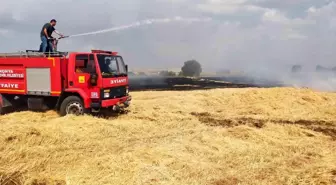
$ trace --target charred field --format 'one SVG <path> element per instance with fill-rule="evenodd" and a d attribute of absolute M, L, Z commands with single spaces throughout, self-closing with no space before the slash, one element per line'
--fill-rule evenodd
<path fill-rule="evenodd" d="M 268 88 L 230 88 L 187 91 L 178 90 L 131 92 L 133 102 L 128 112 L 110 117 L 94 117 L 89 115 L 81 117 L 59 117 L 55 111 L 40 113 L 23 111 L 0 116 L 0 185 L 25 184 L 33 185 L 108 184 L 208 184 L 216 185 L 239 184 L 336 184 L 336 94 L 305 89 L 284 87 Z"/>
<path fill-rule="evenodd" d="M 241 88 L 254 87 L 256 88 L 261 87 L 265 88 L 270 87 L 284 87 L 285 85 L 279 82 L 275 81 L 269 81 L 263 80 L 259 81 L 246 77 L 241 76 L 239 77 L 215 76 L 204 76 L 196 78 L 180 77 L 174 77 L 152 76 L 130 76 L 129 79 L 130 90 L 136 91 L 161 90 L 195 90 L 223 88 Z"/>

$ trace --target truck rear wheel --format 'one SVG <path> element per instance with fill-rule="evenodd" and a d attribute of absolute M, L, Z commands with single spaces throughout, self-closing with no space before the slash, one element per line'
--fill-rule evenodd
<path fill-rule="evenodd" d="M 84 104 L 82 100 L 77 96 L 70 96 L 66 98 L 65 98 L 62 103 L 60 107 L 60 115 L 63 116 L 70 114 L 78 116 L 89 112 L 87 110 L 84 106 Z"/>
<path fill-rule="evenodd" d="M 3 107 L 0 103 L 0 115 L 4 115 L 9 113 L 13 111 L 13 107 Z"/>

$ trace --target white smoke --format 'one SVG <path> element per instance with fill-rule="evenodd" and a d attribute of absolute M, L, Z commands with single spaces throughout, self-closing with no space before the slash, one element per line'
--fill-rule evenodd
<path fill-rule="evenodd" d="M 175 21 L 182 22 L 192 23 L 193 22 L 200 22 L 209 21 L 212 19 L 210 18 L 188 18 L 177 17 L 173 18 L 155 19 L 149 19 L 132 23 L 133 24 L 124 25 L 106 29 L 96 31 L 92 32 L 77 34 L 69 36 L 70 37 L 76 37 L 83 36 L 92 35 L 110 32 L 118 31 L 132 28 L 139 27 L 145 25 L 147 25 L 159 23 L 167 23 Z"/>
<path fill-rule="evenodd" d="M 256 68 L 248 70 L 244 70 L 246 77 L 251 81 L 259 85 L 266 85 L 275 86 L 279 85 L 296 87 L 300 88 L 303 87 L 310 88 L 315 90 L 332 92 L 336 92 L 336 73 L 329 71 L 323 71 L 306 70 L 295 73 L 291 72 L 291 68 L 285 69 L 279 67 L 275 68 L 259 67 L 257 70 Z"/>
<path fill-rule="evenodd" d="M 328 72 L 300 72 L 302 73 L 287 75 L 281 79 L 289 85 L 291 85 L 295 87 L 306 87 L 311 88 L 316 90 L 334 92 L 336 91 L 336 76 L 332 72 L 326 73 Z"/>

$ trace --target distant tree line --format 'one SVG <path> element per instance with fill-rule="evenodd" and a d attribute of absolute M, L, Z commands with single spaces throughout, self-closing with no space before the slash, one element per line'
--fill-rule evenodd
<path fill-rule="evenodd" d="M 315 67 L 315 71 L 318 72 L 332 72 L 336 73 L 336 67 L 331 68 L 327 68 L 320 65 L 318 65 Z M 302 66 L 300 65 L 293 65 L 292 68 L 291 72 L 292 71 L 294 73 L 302 71 Z"/>
<path fill-rule="evenodd" d="M 189 60 L 185 62 L 184 63 L 182 67 L 180 72 L 176 72 L 167 70 L 160 71 L 158 74 L 159 76 L 170 77 L 182 76 L 187 77 L 199 77 L 202 72 L 202 67 L 200 63 L 198 61 L 194 60 Z M 131 76 L 147 76 L 145 72 L 140 72 L 137 74 L 136 74 L 133 72 L 129 72 L 127 73 Z"/>

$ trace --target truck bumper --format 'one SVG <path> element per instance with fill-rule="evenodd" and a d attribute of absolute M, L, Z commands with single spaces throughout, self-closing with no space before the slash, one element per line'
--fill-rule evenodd
<path fill-rule="evenodd" d="M 105 100 L 101 101 L 101 103 L 96 103 L 92 102 L 91 105 L 92 108 L 111 108 L 115 110 L 117 110 L 123 108 L 127 108 L 130 104 L 132 99 L 131 96 L 126 96 L 128 97 L 124 97 L 115 99 Z"/>

